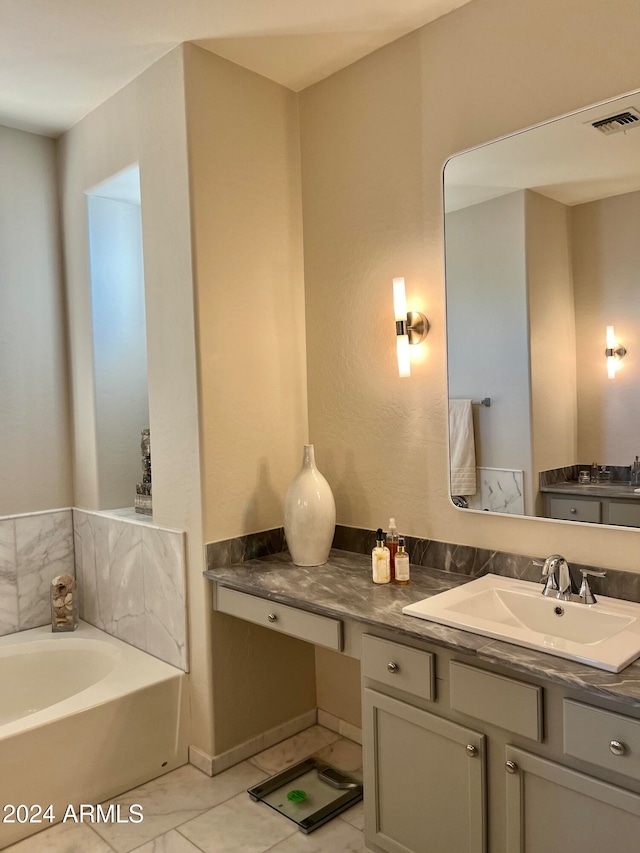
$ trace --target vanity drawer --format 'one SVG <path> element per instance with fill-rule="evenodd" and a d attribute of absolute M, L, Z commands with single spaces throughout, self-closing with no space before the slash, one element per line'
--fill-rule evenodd
<path fill-rule="evenodd" d="M 613 501 L 609 503 L 608 512 L 608 522 L 609 524 L 633 527 L 640 527 L 640 503 L 633 503 L 615 502 Z"/>
<path fill-rule="evenodd" d="M 551 518 L 578 521 L 600 523 L 601 519 L 601 502 L 597 500 L 585 500 L 569 498 L 564 498 L 552 497 L 550 500 L 550 514 Z"/>
<path fill-rule="evenodd" d="M 564 729 L 564 750 L 565 754 L 626 776 L 636 779 L 640 778 L 640 720 L 635 719 L 590 706 L 571 700 L 565 699 L 563 703 Z"/>
<path fill-rule="evenodd" d="M 364 634 L 362 641 L 362 676 L 431 701 L 435 698 L 434 680 L 435 674 L 435 660 L 433 654 L 400 644 Z"/>
<path fill-rule="evenodd" d="M 543 730 L 542 688 L 469 666 L 453 660 L 450 665 L 450 702 L 451 708 L 509 731 L 541 742 Z"/>
<path fill-rule="evenodd" d="M 216 608 L 219 611 L 312 643 L 330 648 L 338 651 L 342 651 L 342 625 L 341 621 L 302 610 L 227 588 L 218 586 Z"/>

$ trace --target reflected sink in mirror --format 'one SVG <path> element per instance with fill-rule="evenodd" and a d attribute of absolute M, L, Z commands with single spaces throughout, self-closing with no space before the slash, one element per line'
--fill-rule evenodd
<path fill-rule="evenodd" d="M 530 582 L 489 574 L 466 584 L 404 607 L 402 613 L 409 615 L 584 663 L 611 672 L 619 672 L 640 655 L 640 604 L 599 596 L 596 604 L 590 605 L 543 596 L 541 586 Z"/>

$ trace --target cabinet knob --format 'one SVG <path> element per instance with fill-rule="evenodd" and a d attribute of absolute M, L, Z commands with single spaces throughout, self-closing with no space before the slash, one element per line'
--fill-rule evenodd
<path fill-rule="evenodd" d="M 576 514 L 577 513 L 577 509 L 575 507 L 571 507 L 570 509 L 570 513 L 572 514 Z"/>
<path fill-rule="evenodd" d="M 626 752 L 626 746 L 622 743 L 616 740 L 612 740 L 609 745 L 609 748 L 612 753 L 617 756 L 623 756 Z"/>
<path fill-rule="evenodd" d="M 507 772 L 513 775 L 518 772 L 518 765 L 514 762 L 508 759 L 505 764 L 505 768 Z"/>
<path fill-rule="evenodd" d="M 274 613 L 269 613 L 267 618 L 269 622 L 273 623 L 277 621 L 277 615 Z"/>
<path fill-rule="evenodd" d="M 471 757 L 476 757 L 478 753 L 477 749 L 474 745 L 470 744 L 469 743 L 466 747 L 466 751 L 468 756 Z"/>
<path fill-rule="evenodd" d="M 389 662 L 387 666 L 388 671 L 393 674 L 397 673 L 399 669 L 398 665 L 394 662 Z"/>

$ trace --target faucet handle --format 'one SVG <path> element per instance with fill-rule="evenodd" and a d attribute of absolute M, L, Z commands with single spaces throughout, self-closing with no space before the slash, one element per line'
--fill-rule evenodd
<path fill-rule="evenodd" d="M 589 576 L 598 577 L 606 577 L 606 572 L 586 569 L 580 569 L 582 577 L 582 581 L 579 592 L 579 597 L 582 603 L 587 604 L 594 604 L 598 601 L 590 588 L 588 580 Z"/>

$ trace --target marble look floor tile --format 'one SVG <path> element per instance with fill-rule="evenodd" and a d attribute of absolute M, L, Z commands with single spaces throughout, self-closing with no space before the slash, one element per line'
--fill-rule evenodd
<path fill-rule="evenodd" d="M 362 747 L 358 744 L 343 738 L 342 738 L 324 747 L 314 754 L 320 759 L 325 761 L 329 764 L 353 776 L 360 781 L 362 780 Z"/>
<path fill-rule="evenodd" d="M 297 830 L 294 834 L 283 841 L 270 848 L 269 853 L 338 853 L 366 853 L 363 834 L 352 826 L 336 819 L 307 835 Z"/>
<path fill-rule="evenodd" d="M 161 835 L 256 784 L 265 779 L 265 773 L 248 762 L 243 762 L 215 777 L 208 777 L 189 764 L 110 800 L 125 807 L 135 802 L 142 806 L 144 818 L 142 822 L 135 824 L 100 824 L 94 828 L 118 853 L 126 853 Z"/>
<path fill-rule="evenodd" d="M 230 800 L 208 811 L 191 821 L 181 826 L 179 831 L 206 853 L 263 853 L 298 830 L 294 824 L 262 803 L 252 801 L 247 793 L 242 793 Z"/>
<path fill-rule="evenodd" d="M 3 853 L 114 853 L 109 845 L 94 832 L 87 824 L 61 823 L 3 849 Z"/>
<path fill-rule="evenodd" d="M 364 829 L 364 802 L 361 801 L 341 814 L 340 818 L 345 821 L 358 830 L 363 831 Z"/>
<path fill-rule="evenodd" d="M 134 853 L 201 853 L 200 849 L 193 844 L 184 836 L 175 830 L 171 831 L 156 838 L 135 849 Z"/>
<path fill-rule="evenodd" d="M 252 757 L 250 761 L 270 775 L 275 774 L 298 762 L 316 753 L 324 747 L 340 739 L 339 735 L 319 725 L 315 725 Z"/>

